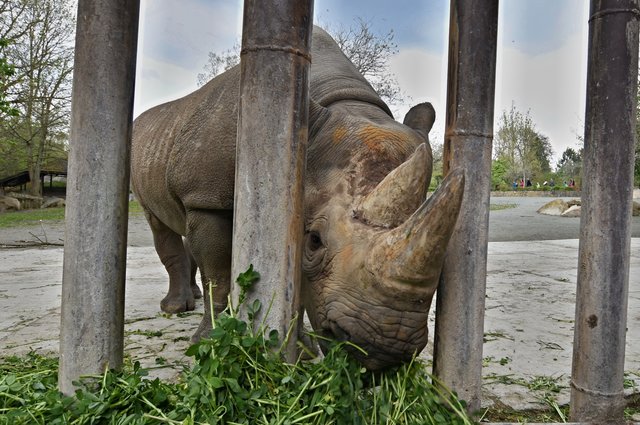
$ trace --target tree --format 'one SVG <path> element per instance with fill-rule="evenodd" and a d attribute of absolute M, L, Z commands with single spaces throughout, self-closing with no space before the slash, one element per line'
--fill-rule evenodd
<path fill-rule="evenodd" d="M 509 169 L 509 165 L 505 159 L 496 159 L 492 161 L 491 172 L 491 180 L 492 190 L 503 190 L 510 186 L 507 177 Z"/>
<path fill-rule="evenodd" d="M 15 77 L 5 95 L 18 114 L 7 117 L 0 122 L 0 141 L 4 150 L 10 149 L 15 150 L 14 158 L 22 163 L 29 170 L 32 194 L 37 195 L 41 194 L 40 172 L 44 163 L 52 159 L 52 155 L 65 155 L 66 133 L 69 124 L 74 31 L 75 24 L 69 0 L 1 0 L 1 10 L 13 11 L 7 15 L 12 19 L 3 20 L 0 24 L 1 34 L 6 34 L 12 42 L 5 48 L 6 56 L 15 67 Z"/>
<path fill-rule="evenodd" d="M 393 30 L 383 33 L 373 33 L 370 23 L 360 19 L 356 19 L 356 26 L 347 28 L 341 27 L 336 29 L 325 28 L 331 34 L 345 54 L 354 64 L 359 71 L 369 82 L 386 103 L 390 105 L 401 103 L 404 99 L 398 83 L 394 75 L 389 70 L 389 59 L 398 52 L 397 46 L 393 40 L 394 34 Z M 197 75 L 197 83 L 201 87 L 217 75 L 231 68 L 239 63 L 240 49 L 240 43 L 236 42 L 233 47 L 220 53 L 209 52 L 207 62 L 203 68 L 203 72 Z"/>
<path fill-rule="evenodd" d="M 567 148 L 563 153 L 561 158 L 557 164 L 556 171 L 562 175 L 567 177 L 574 178 L 581 174 L 582 166 L 583 149 L 581 148 L 577 151 L 571 148 Z"/>
<path fill-rule="evenodd" d="M 389 70 L 389 60 L 393 55 L 398 53 L 398 47 L 394 40 L 394 33 L 393 28 L 385 33 L 376 34 L 372 32 L 370 24 L 359 17 L 356 21 L 356 27 L 350 27 L 346 29 L 342 27 L 336 30 L 330 28 L 326 29 L 334 38 L 347 57 L 351 60 L 359 71 L 369 82 L 386 103 L 391 104 L 402 103 L 403 97 L 396 78 Z"/>
<path fill-rule="evenodd" d="M 438 187 L 443 179 L 443 168 L 444 146 L 442 142 L 430 141 L 430 143 L 432 150 L 432 176 L 430 184 L 430 190 L 433 190 Z"/>
<path fill-rule="evenodd" d="M 228 49 L 221 53 L 218 53 L 210 51 L 208 54 L 208 60 L 204 67 L 204 72 L 197 75 L 197 83 L 199 87 L 202 86 L 219 74 L 239 64 L 240 60 L 240 43 L 236 42 L 232 48 Z"/>
<path fill-rule="evenodd" d="M 526 179 L 539 178 L 545 173 L 550 171 L 550 159 L 553 153 L 549 139 L 537 131 L 529 113 L 523 114 L 513 105 L 509 111 L 503 111 L 499 121 L 498 128 L 494 142 L 494 159 L 502 161 L 507 168 L 505 176 L 509 181 L 520 178 Z"/>
<path fill-rule="evenodd" d="M 9 86 L 9 79 L 15 75 L 15 68 L 5 59 L 4 51 L 9 44 L 9 40 L 4 38 L 0 38 L 0 118 L 6 115 L 11 116 L 16 116 L 19 112 L 14 108 L 12 107 L 6 97 L 6 93 Z"/>
<path fill-rule="evenodd" d="M 12 105 L 8 98 L 7 93 L 12 86 L 16 84 L 17 80 L 14 66 L 8 61 L 8 47 L 24 34 L 25 29 L 15 29 L 25 9 L 25 5 L 21 2 L 15 2 L 3 0 L 0 4 L 0 17 L 2 17 L 0 27 L 0 119 L 10 116 L 17 116 L 18 112 Z"/>

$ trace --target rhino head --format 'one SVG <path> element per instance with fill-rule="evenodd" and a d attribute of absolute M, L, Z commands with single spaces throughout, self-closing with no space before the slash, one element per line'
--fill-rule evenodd
<path fill-rule="evenodd" d="M 305 229 L 303 261 L 303 303 L 315 332 L 329 339 L 352 342 L 367 352 L 351 349 L 351 354 L 372 371 L 408 361 L 426 345 L 428 336 L 427 321 L 431 302 L 437 287 L 447 245 L 455 224 L 463 197 L 464 175 L 458 170 L 449 174 L 437 192 L 426 201 L 427 189 L 431 178 L 432 156 L 427 137 L 436 114 L 430 104 L 417 105 L 405 116 L 404 125 L 375 114 L 353 114 L 356 104 L 327 108 L 314 104 L 310 109 L 310 141 L 307 166 Z"/>

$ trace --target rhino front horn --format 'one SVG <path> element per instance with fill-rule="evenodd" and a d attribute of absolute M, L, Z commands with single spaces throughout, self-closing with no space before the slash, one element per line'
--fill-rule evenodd
<path fill-rule="evenodd" d="M 408 284 L 415 286 L 436 289 L 448 242 L 453 232 L 461 205 L 464 191 L 464 172 L 459 168 L 448 174 L 440 188 L 427 200 L 421 205 L 415 213 L 399 226 L 384 233 L 374 241 L 369 255 L 367 268 L 383 281 L 400 289 Z"/>
<path fill-rule="evenodd" d="M 356 217 L 368 224 L 376 226 L 391 228 L 398 226 L 411 216 L 425 200 L 431 175 L 431 169 L 432 155 L 427 145 L 422 143 L 406 161 L 388 174 L 369 194 L 362 199 L 355 211 Z"/>

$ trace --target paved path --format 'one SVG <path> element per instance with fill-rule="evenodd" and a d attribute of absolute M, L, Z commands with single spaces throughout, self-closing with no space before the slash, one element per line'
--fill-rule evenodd
<path fill-rule="evenodd" d="M 506 204 L 515 205 L 515 208 L 492 211 L 490 215 L 489 232 L 489 241 L 494 242 L 543 240 L 572 239 L 579 239 L 579 231 L 580 219 L 538 214 L 537 209 L 556 198 L 544 197 L 491 197 L 491 204 Z M 640 217 L 632 217 L 632 237 L 640 237 Z M 580 198 L 560 198 L 566 200 Z"/>

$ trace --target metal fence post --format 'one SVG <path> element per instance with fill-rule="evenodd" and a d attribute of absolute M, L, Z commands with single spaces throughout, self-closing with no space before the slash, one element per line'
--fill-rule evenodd
<path fill-rule="evenodd" d="M 238 126 L 232 267 L 232 276 L 236 276 L 252 263 L 262 277 L 247 300 L 248 304 L 259 298 L 264 306 L 258 320 L 268 311 L 266 322 L 268 328 L 278 330 L 282 338 L 291 330 L 285 356 L 290 360 L 295 359 L 297 323 L 295 319 L 299 311 L 299 299 L 303 226 L 303 184 L 306 156 L 311 29 L 313 17 L 313 1 L 282 0 L 245 0 L 242 44 L 240 113 Z M 232 292 L 237 300 L 238 288 L 233 284 Z"/>
<path fill-rule="evenodd" d="M 638 0 L 592 0 L 589 24 L 589 42 L 583 180 L 576 308 L 571 387 L 571 417 L 573 421 L 601 423 L 623 420 L 624 399 L 623 386 L 630 256 L 631 210 L 633 183 L 634 149 L 640 8 Z"/>
<path fill-rule="evenodd" d="M 82 375 L 102 373 L 106 367 L 116 368 L 121 367 L 123 356 L 124 312 L 124 297 L 129 180 L 129 157 L 132 122 L 139 7 L 139 0 L 80 0 L 78 6 L 76 43 L 72 101 L 70 146 L 62 291 L 59 384 L 62 393 L 71 394 L 74 390 L 72 382 Z"/>
<path fill-rule="evenodd" d="M 465 169 L 465 193 L 457 225 L 450 241 L 437 295 L 434 364 L 434 373 L 463 399 L 467 401 L 469 411 L 480 408 L 482 377 L 482 354 L 489 213 L 490 180 L 493 127 L 497 31 L 498 0 L 451 0 L 450 12 L 448 84 L 445 144 L 444 149 L 444 172 L 460 167 Z"/>

